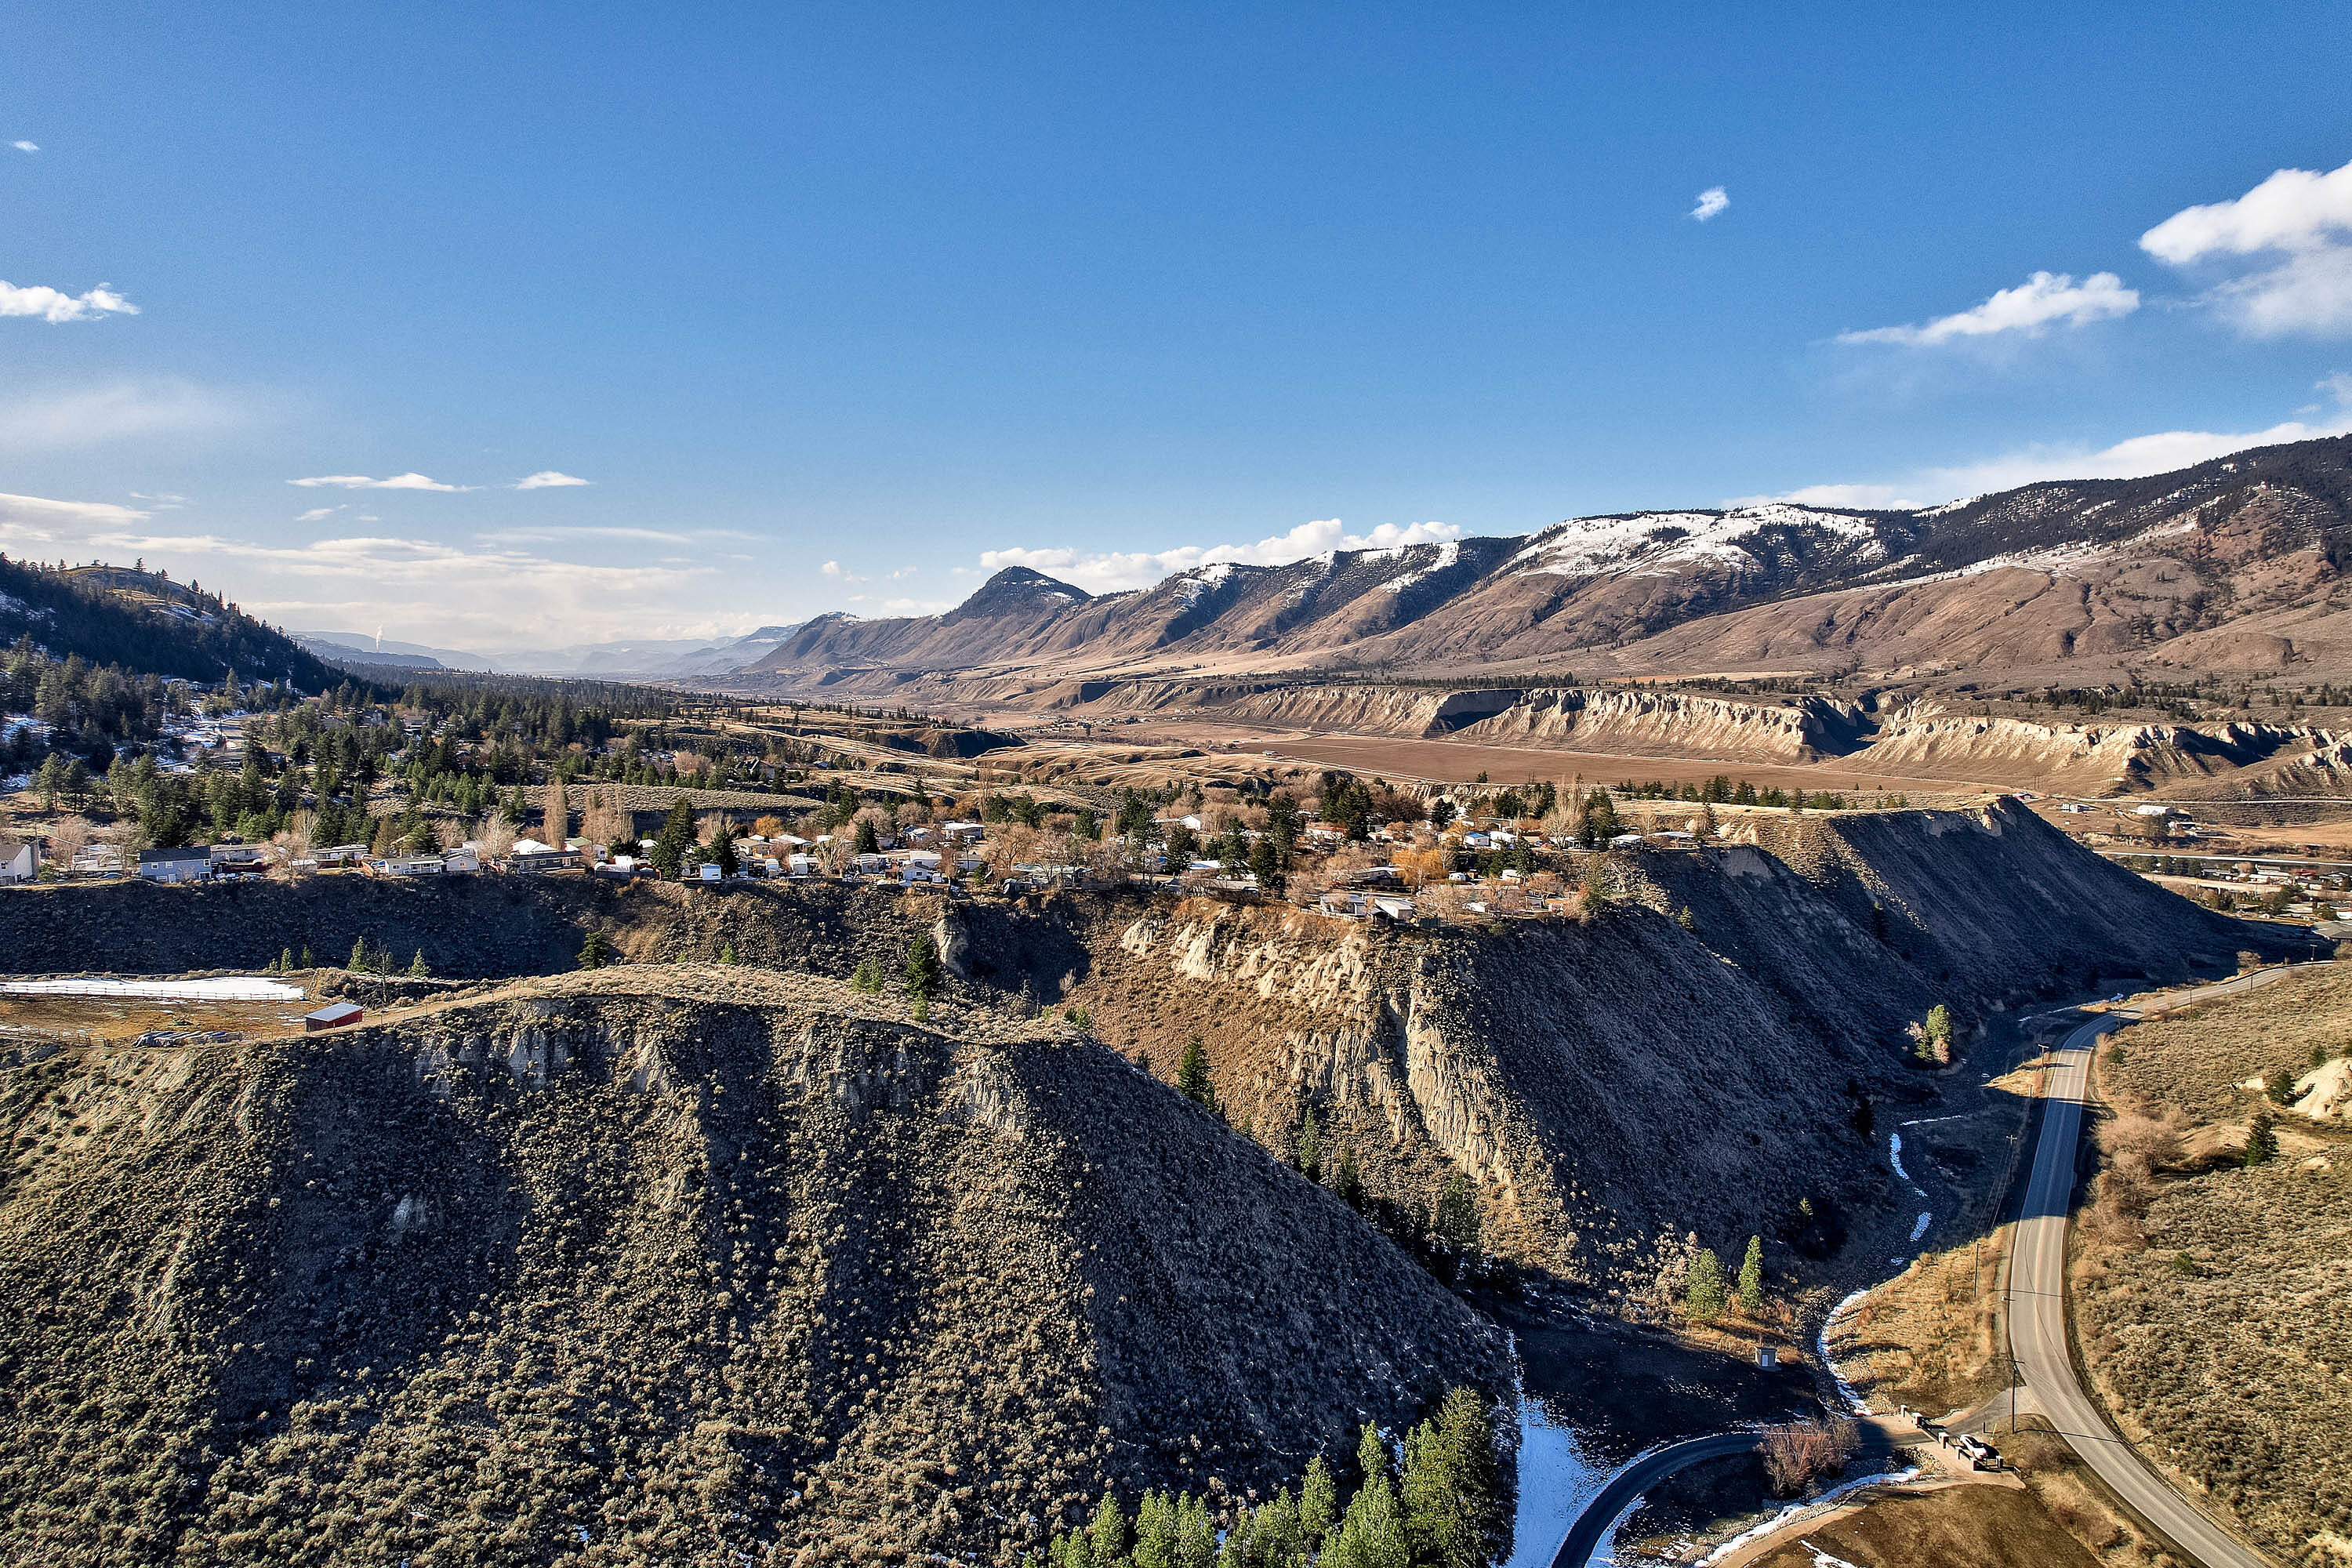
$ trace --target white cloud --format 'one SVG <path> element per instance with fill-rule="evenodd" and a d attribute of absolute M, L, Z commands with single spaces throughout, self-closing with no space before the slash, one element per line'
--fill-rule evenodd
<path fill-rule="evenodd" d="M 529 490 L 545 488 L 588 486 L 592 481 L 553 470 L 543 470 L 529 476 L 517 482 L 513 488 L 519 490 Z"/>
<path fill-rule="evenodd" d="M 0 548 L 22 555 L 26 545 L 36 546 L 35 558 L 46 558 L 48 547 L 87 543 L 104 531 L 131 527 L 150 517 L 146 511 L 108 503 L 67 501 L 12 494 L 0 494 Z"/>
<path fill-rule="evenodd" d="M 705 635 L 716 623 L 680 626 L 677 606 L 705 598 L 717 569 L 703 563 L 598 566 L 508 549 L 473 548 L 430 540 L 361 535 L 278 544 L 215 534 L 163 534 L 154 531 L 150 512 L 116 505 L 0 494 L 0 552 L 39 559 L 128 559 L 142 555 L 180 576 L 236 584 L 230 593 L 247 610 L 288 626 L 375 625 L 394 605 L 401 610 L 400 634 L 424 640 L 490 649 L 576 640 L 578 626 L 593 624 L 611 636 Z"/>
<path fill-rule="evenodd" d="M 1924 503 L 1905 497 L 1903 486 L 1877 484 L 1832 484 L 1809 485 L 1784 493 L 1733 498 L 1722 503 L 1728 508 L 1741 508 L 1775 503 L 1788 503 L 1832 510 L 1885 510 L 1916 509 Z"/>
<path fill-rule="evenodd" d="M 307 523 L 319 521 L 344 509 L 344 504 L 313 509 L 298 515 L 294 520 L 297 523 Z"/>
<path fill-rule="evenodd" d="M 1824 506 L 1905 509 L 1996 492 L 2042 481 L 2138 478 L 2168 472 L 2252 448 L 2352 434 L 2352 409 L 2333 420 L 2309 424 L 2290 420 L 2264 429 L 2245 432 L 2167 431 L 2132 437 L 2095 450 L 2083 444 L 2039 443 L 1970 463 L 1922 468 L 1898 484 L 1814 485 L 1779 495 L 1741 498 L 1725 504 L 1738 506 L 1777 500 Z"/>
<path fill-rule="evenodd" d="M 2263 265 L 2216 284 L 2207 296 L 2252 337 L 2275 337 L 2294 333 L 2336 334 L 2352 331 L 2352 162 L 2328 174 L 2282 168 L 2238 198 L 2186 208 L 2148 230 L 2140 239 L 2142 249 L 2171 265 L 2184 268 L 2204 263 L 2226 267 L 2231 258 L 2261 258 Z"/>
<path fill-rule="evenodd" d="M 1688 216 L 1696 221 L 1705 222 L 1727 210 L 1730 204 L 1726 187 L 1719 185 L 1704 190 L 1696 198 L 1696 204 Z"/>
<path fill-rule="evenodd" d="M 40 151 L 38 145 L 27 140 L 16 140 L 10 144 L 18 151 L 30 154 Z"/>
<path fill-rule="evenodd" d="M 67 392 L 22 396 L 0 405 L 0 450 L 57 449 L 92 446 L 128 439 L 209 433 L 235 426 L 247 418 L 246 408 L 205 389 L 180 381 L 120 383 Z"/>
<path fill-rule="evenodd" d="M 2129 314 L 2138 307 L 2140 297 L 2112 272 L 2093 273 L 2078 285 L 2071 275 L 2037 271 L 2023 285 L 1998 291 L 1979 306 L 1929 321 L 1924 326 L 1904 325 L 1840 333 L 1837 342 L 1849 344 L 1877 343 L 1930 346 L 1962 338 L 1975 338 L 2012 331 L 2036 337 L 2055 321 L 2077 327 Z"/>
<path fill-rule="evenodd" d="M 1361 537 L 1346 533 L 1340 519 L 1305 522 L 1288 532 L 1247 545 L 1185 546 L 1155 552 L 1093 552 L 1064 548 L 1007 548 L 982 552 L 981 565 L 991 572 L 1016 564 L 1046 573 L 1096 594 L 1146 588 L 1177 573 L 1220 562 L 1263 565 L 1284 564 L 1330 551 L 1371 549 L 1453 541 L 1462 536 L 1460 527 L 1437 521 L 1407 525 L 1381 524 Z"/>
<path fill-rule="evenodd" d="M 20 287 L 0 280 L 0 317 L 37 317 L 52 323 L 100 319 L 110 313 L 139 314 L 138 308 L 103 284 L 75 297 L 47 286 Z"/>
<path fill-rule="evenodd" d="M 419 473 L 408 472 L 380 479 L 365 476 L 341 475 L 295 479 L 286 481 L 291 485 L 307 488 L 334 487 L 355 489 L 402 490 L 460 492 L 472 490 L 479 487 L 441 483 Z"/>
<path fill-rule="evenodd" d="M 853 574 L 847 571 L 836 561 L 828 560 L 821 564 L 820 571 L 823 575 L 847 584 L 864 583 L 869 581 L 868 577 Z"/>

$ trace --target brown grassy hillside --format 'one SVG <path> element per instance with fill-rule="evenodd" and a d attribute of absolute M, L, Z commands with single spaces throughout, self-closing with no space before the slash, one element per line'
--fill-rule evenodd
<path fill-rule="evenodd" d="M 2339 1122 L 2317 1122 L 2274 1103 L 2281 1154 L 2252 1169 L 2241 1163 L 2246 1127 L 2267 1097 L 2240 1083 L 2276 1072 L 2305 1073 L 2315 1057 L 2340 1058 L 2352 1040 L 2352 978 L 2338 964 L 2124 1029 L 2100 1060 L 2102 1089 L 2119 1111 L 2101 1135 L 2108 1155 L 2088 1215 L 2077 1278 L 2078 1327 L 2085 1362 L 2125 1432 L 2197 1495 L 2207 1496 L 2282 1563 L 2352 1562 L 2352 1441 L 2344 1419 L 2352 1369 L 2352 1142 Z"/>
<path fill-rule="evenodd" d="M 1294 1475 L 1309 1451 L 1343 1447 L 1360 1413 L 1393 1422 L 1452 1383 L 1507 1385 L 1502 1340 L 1334 1200 L 1085 1037 L 947 1003 L 925 1026 L 830 983 L 719 970 L 624 967 L 425 1007 L 349 1034 L 256 1046 L 25 1052 L 0 1077 L 12 1158 L 0 1173 L 0 1554 L 10 1562 L 730 1563 L 770 1543 L 832 1561 L 951 1551 L 1004 1562 L 1103 1487 L 1264 1488 Z"/>

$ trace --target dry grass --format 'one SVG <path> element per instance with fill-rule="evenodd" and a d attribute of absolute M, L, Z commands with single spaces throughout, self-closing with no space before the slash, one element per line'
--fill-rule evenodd
<path fill-rule="evenodd" d="M 2075 1282 L 2078 1334 L 2095 1382 L 2126 1434 L 2191 1493 L 2207 1499 L 2282 1562 L 2306 1563 L 2352 1562 L 2352 1434 L 2345 1420 L 2352 1367 L 2352 1140 L 2282 1114 L 2283 1157 L 2250 1170 L 2225 1155 L 2263 1096 L 2237 1084 L 2279 1067 L 2307 1065 L 2313 1047 L 2338 1050 L 2352 1033 L 2352 975 L 2331 968 L 2126 1029 L 2100 1064 L 2104 1087 L 2120 1111 L 2101 1129 L 2105 1158 L 2080 1237 Z"/>
<path fill-rule="evenodd" d="M 1855 1564 L 1901 1564 L 1903 1568 L 2095 1568 L 2103 1559 L 2090 1552 L 2030 1492 L 1992 1486 L 1965 1485 L 1923 1493 L 1885 1497 L 1853 1512 L 1806 1530 L 1755 1562 L 1753 1568 L 1815 1568 L 1824 1552 Z"/>

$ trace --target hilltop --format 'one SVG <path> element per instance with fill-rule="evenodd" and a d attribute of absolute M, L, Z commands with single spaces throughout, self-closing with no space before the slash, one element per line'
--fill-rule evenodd
<path fill-rule="evenodd" d="M 233 673 L 243 681 L 287 679 L 301 689 L 316 691 L 338 685 L 345 677 L 276 629 L 246 614 L 222 595 L 173 581 L 163 573 L 99 565 L 63 569 L 0 558 L 0 645 L 26 637 L 55 659 L 79 657 L 86 665 L 118 665 L 135 672 L 215 684 Z"/>
<path fill-rule="evenodd" d="M 966 1551 L 1008 1563 L 1108 1486 L 1179 1488 L 1224 1500 L 1293 1479 L 1311 1452 L 1345 1452 L 1357 1419 L 1403 1420 L 1453 1384 L 1508 1390 L 1506 1341 L 1326 1193 L 1082 1034 L 950 1002 L 924 1025 L 835 982 L 697 968 L 634 969 L 525 984 L 329 1037 L 159 1050 L 21 1050 L 0 1079 L 0 1110 L 16 1153 L 0 1184 L 0 1357 L 23 1397 L 0 1422 L 0 1549 L 13 1561 L 282 1563 L 320 1555 L 525 1563 L 590 1546 L 600 1562 L 664 1563 L 712 1551 L 812 1550 L 814 1562 Z"/>

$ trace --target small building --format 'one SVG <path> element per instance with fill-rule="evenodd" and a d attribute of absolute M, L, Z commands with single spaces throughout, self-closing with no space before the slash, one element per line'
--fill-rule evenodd
<path fill-rule="evenodd" d="M 705 862 L 698 868 L 699 880 L 708 883 L 716 883 L 723 880 L 723 868 L 719 864 Z"/>
<path fill-rule="evenodd" d="M 477 873 L 480 868 L 478 847 L 469 843 L 446 852 L 443 858 L 445 871 L 451 874 Z"/>
<path fill-rule="evenodd" d="M 325 1005 L 305 1016 L 303 1021 L 305 1032 L 314 1032 L 357 1024 L 363 1019 L 363 1009 L 347 1001 L 338 1001 Z"/>
<path fill-rule="evenodd" d="M 78 875 L 99 876 L 120 876 L 123 868 L 121 849 L 115 845 L 102 842 L 92 842 L 76 851 L 70 862 L 70 869 Z"/>
<path fill-rule="evenodd" d="M 37 877 L 41 859 L 41 847 L 32 840 L 0 837 L 0 882 L 30 882 Z"/>
<path fill-rule="evenodd" d="M 215 877 L 264 875 L 268 869 L 267 852 L 264 846 L 242 844 L 217 844 L 208 847 Z"/>
<path fill-rule="evenodd" d="M 178 883 L 208 880 L 214 876 L 214 865 L 209 846 L 193 846 L 177 847 L 141 850 L 138 858 L 138 875 L 141 879 L 160 883 Z"/>
<path fill-rule="evenodd" d="M 517 840 L 503 862 L 503 868 L 511 873 L 530 875 L 578 867 L 580 860 L 578 851 L 556 847 L 527 837 Z"/>
<path fill-rule="evenodd" d="M 436 876 L 445 874 L 447 868 L 443 856 L 435 855 L 376 858 L 363 862 L 367 869 L 378 875 L 400 877 Z"/>
<path fill-rule="evenodd" d="M 320 868 L 356 867 L 363 863 L 370 854 L 369 847 L 366 844 L 350 844 L 312 849 L 311 858 Z"/>

